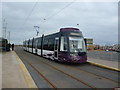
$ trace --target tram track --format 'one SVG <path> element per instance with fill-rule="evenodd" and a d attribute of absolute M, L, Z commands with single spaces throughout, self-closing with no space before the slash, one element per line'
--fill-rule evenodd
<path fill-rule="evenodd" d="M 115 76 L 119 76 L 118 75 L 113 73 L 114 72 L 105 71 L 94 68 L 94 69 L 103 73 L 105 73 L 105 72 L 109 74 L 111 74 Z M 89 63 L 88 63 L 88 64 L 96 67 L 103 68 Z M 115 71 L 118 72 L 120 71 Z M 103 69 L 105 69 L 104 67 Z M 107 70 L 108 70 L 108 69 L 107 68 Z M 113 71 L 113 70 L 112 69 L 112 71 Z"/>
<path fill-rule="evenodd" d="M 44 64 L 48 65 L 53 68 L 56 69 L 56 70 L 61 72 L 62 73 L 63 73 L 68 76 L 78 81 L 91 88 L 95 89 L 96 87 L 88 84 L 88 83 L 81 80 L 75 77 L 74 77 L 71 75 L 55 67 L 47 63 L 42 61 Z"/>
<path fill-rule="evenodd" d="M 67 65 L 62 64 L 62 66 L 73 69 L 77 71 L 81 72 L 81 71 L 86 73 L 89 74 L 96 76 L 100 77 L 98 78 L 103 78 L 113 82 L 116 83 L 120 83 L 118 80 L 118 82 L 112 79 L 108 78 L 104 76 L 99 75 L 88 71 L 87 70 L 83 70 L 79 68 L 72 67 Z M 57 70 L 59 70 L 59 71 L 64 73 L 64 72 L 53 66 L 47 63 L 46 62 L 52 63 L 50 62 L 52 61 L 48 61 L 48 60 L 45 62 L 41 61 L 44 63 L 52 67 Z M 111 74 L 112 74 L 114 73 L 108 72 Z M 102 72 L 104 72 L 103 70 Z M 100 71 L 101 71 L 101 70 L 100 69 Z M 114 75 L 115 75 L 116 74 L 114 74 Z"/>
<path fill-rule="evenodd" d="M 116 81 L 112 79 L 108 78 L 104 76 L 99 75 L 88 71 L 86 70 L 84 70 L 77 68 L 72 67 L 67 65 L 67 66 L 63 64 L 62 65 L 62 66 L 72 69 L 76 70 L 77 71 L 81 72 L 81 71 L 86 73 L 89 74 L 99 77 L 99 79 L 103 78 L 110 81 L 111 82 L 116 83 L 116 84 L 120 82 L 118 81 Z M 54 66 L 50 65 L 50 64 L 46 63 L 47 61 L 50 63 L 52 61 L 49 61 L 48 60 L 45 62 L 42 62 L 53 67 L 54 68 L 60 71 L 60 72 L 64 72 L 63 71 L 59 69 Z M 92 86 L 95 88 L 97 87 Z M 109 73 L 110 73 L 110 72 L 109 71 Z"/>
<path fill-rule="evenodd" d="M 47 83 L 51 86 L 53 87 L 51 88 L 56 88 L 56 90 L 57 90 L 57 87 L 53 84 L 41 73 L 29 62 L 23 57 L 22 58 L 35 70 Z"/>
<path fill-rule="evenodd" d="M 58 69 L 55 67 L 49 64 L 42 61 L 41 62 L 49 66 L 62 73 L 72 78 L 73 79 L 74 79 L 87 86 L 93 89 L 93 90 L 97 90 L 97 87 L 90 85 L 87 83 L 77 78 L 72 76 L 73 75 L 68 74 L 65 72 L 59 69 Z M 41 73 L 29 62 L 23 57 L 22 57 L 35 71 L 41 76 L 45 79 L 43 80 L 46 80 L 48 83 L 50 85 L 54 88 L 58 88 L 50 82 L 45 76 Z"/>
<path fill-rule="evenodd" d="M 98 76 L 99 78 L 104 78 L 110 81 L 110 82 L 117 83 L 117 82 L 111 79 L 103 76 L 105 76 L 97 75 L 97 74 L 88 71 L 90 71 L 83 70 L 79 68 L 73 67 L 64 64 L 60 64 L 58 63 L 56 64 L 56 62 L 53 62 L 54 61 L 46 60 L 45 62 L 44 60 L 40 60 L 40 62 L 41 62 L 47 66 L 51 67 L 51 68 L 53 68 L 53 69 L 62 73 L 65 75 L 83 84 L 92 89 L 96 90 L 98 88 L 99 88 L 94 86 L 94 84 L 93 85 L 88 82 L 85 81 L 80 79 L 81 79 L 70 74 L 69 72 L 65 72 L 65 70 L 63 70 L 60 68 L 62 66 L 62 67 L 69 68 L 69 69 L 74 69 L 75 71 L 87 73 L 86 74 L 89 74 L 88 77 L 90 74 L 95 76 Z M 54 83 L 49 80 L 49 78 L 46 78 L 43 73 L 43 74 L 38 70 L 38 68 L 35 67 L 33 64 L 34 64 L 29 61 L 28 59 L 26 59 L 26 57 L 24 55 L 22 55 L 23 60 L 25 60 L 52 88 L 59 88 Z M 39 59 L 39 57 L 35 55 L 32 54 L 31 55 L 33 55 L 34 57 L 30 58 L 33 59 L 33 58 Z M 30 53 L 25 52 L 28 56 Z M 57 67 L 57 65 L 60 65 L 60 67 Z M 56 66 L 54 64 L 56 64 Z M 110 73 L 112 74 L 111 72 Z"/>
<path fill-rule="evenodd" d="M 99 79 L 103 78 L 109 80 L 109 81 L 117 84 L 119 81 L 118 82 L 109 78 L 95 74 L 96 73 L 92 73 L 88 71 L 76 68 L 64 65 L 63 63 L 62 66 L 72 69 L 76 70 L 77 71 L 81 72 L 81 71 L 86 73 L 89 74 L 99 77 Z M 59 70 L 59 71 L 64 73 L 64 71 L 60 70 L 57 68 L 45 62 L 44 63 L 48 65 L 49 65 L 54 68 L 58 70 Z M 68 76 L 70 75 L 66 73 Z M 97 87 L 91 86 L 95 88 Z M 76 80 L 78 79 L 76 78 L 75 78 Z M 71 75 L 70 76 L 71 78 Z"/>
<path fill-rule="evenodd" d="M 97 76 L 100 78 L 104 78 L 109 80 L 115 83 L 118 83 L 119 81 L 118 82 L 109 78 L 103 76 L 90 72 L 89 71 L 76 68 L 64 65 L 64 66 L 75 70 L 81 72 L 81 71 L 86 73 L 89 74 Z"/>
<path fill-rule="evenodd" d="M 77 69 L 83 70 L 83 71 L 86 71 L 86 72 L 92 73 L 98 76 L 100 76 L 103 77 L 107 79 L 107 77 L 105 75 L 109 74 L 109 75 L 112 75 L 112 76 L 117 77 L 118 80 L 119 77 L 118 77 L 119 71 L 115 71 L 113 70 L 113 72 L 105 71 L 105 70 L 99 70 L 99 69 L 97 69 L 98 68 L 104 69 L 105 68 L 99 67 L 99 66 L 92 65 L 93 66 L 93 70 L 95 70 L 94 72 L 90 72 L 90 71 L 88 71 L 87 69 L 84 69 L 84 68 L 78 67 Z M 116 81 L 112 79 L 110 79 L 110 77 L 108 79 L 109 79 L 116 82 L 119 82 L 120 83 L 120 81 L 116 80 Z M 95 73 L 98 72 L 101 73 L 101 75 L 98 74 L 98 73 Z M 97 67 L 97 68 L 94 68 L 94 66 Z M 105 75 L 102 75 L 103 74 L 105 73 Z M 108 69 L 105 69 L 108 70 Z M 97 71 L 95 72 L 95 71 Z M 91 65 L 91 64 L 90 64 Z M 91 67 L 92 68 L 92 67 Z M 112 71 L 112 70 L 111 71 Z M 115 73 L 116 72 L 116 73 Z"/>

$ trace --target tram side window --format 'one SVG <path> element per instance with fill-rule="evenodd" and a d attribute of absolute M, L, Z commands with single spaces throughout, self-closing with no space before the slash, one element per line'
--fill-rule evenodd
<path fill-rule="evenodd" d="M 35 43 L 36 39 L 34 39 L 33 44 L 33 48 L 35 48 Z"/>
<path fill-rule="evenodd" d="M 27 47 L 27 41 L 25 41 L 25 47 Z"/>
<path fill-rule="evenodd" d="M 38 47 L 37 45 L 38 49 L 41 49 L 41 38 L 38 38 L 40 39 L 36 42 L 38 42 Z"/>
<path fill-rule="evenodd" d="M 54 49 L 54 38 L 46 38 L 45 40 L 44 38 L 43 49 L 45 50 L 49 50 L 53 51 Z"/>
<path fill-rule="evenodd" d="M 29 41 L 26 41 L 26 46 L 29 47 Z"/>
<path fill-rule="evenodd" d="M 47 46 L 48 40 L 46 39 L 44 39 L 43 48 L 45 50 L 47 50 Z"/>
<path fill-rule="evenodd" d="M 60 51 L 67 51 L 67 38 L 65 37 L 61 37 L 61 40 Z"/>
<path fill-rule="evenodd" d="M 39 39 L 34 39 L 33 48 L 37 48 L 38 40 Z"/>
<path fill-rule="evenodd" d="M 30 40 L 29 47 L 32 48 L 32 40 Z"/>
<path fill-rule="evenodd" d="M 24 43 L 24 47 L 26 47 L 26 40 Z"/>
<path fill-rule="evenodd" d="M 53 51 L 54 49 L 54 38 L 51 38 L 47 41 L 49 41 L 48 44 L 48 46 L 49 50 Z"/>

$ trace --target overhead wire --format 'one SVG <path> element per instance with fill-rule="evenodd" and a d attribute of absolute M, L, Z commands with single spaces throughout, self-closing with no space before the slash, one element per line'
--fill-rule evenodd
<path fill-rule="evenodd" d="M 21 27 L 22 28 L 26 23 L 29 19 L 36 6 L 39 0 L 37 0 L 33 6 L 31 10 L 23 23 Z"/>
<path fill-rule="evenodd" d="M 73 1 L 69 3 L 62 8 L 58 11 L 51 15 L 46 18 L 42 19 L 45 21 L 41 22 L 41 25 L 46 24 L 44 23 L 50 20 L 50 19 L 54 17 L 60 13 L 65 9 L 75 2 L 77 0 L 73 0 Z M 44 32 L 43 30 L 42 34 Z"/>
<path fill-rule="evenodd" d="M 76 1 L 77 0 L 73 0 L 73 1 L 69 3 L 65 6 L 62 8 L 57 12 L 47 18 L 46 19 L 46 20 L 50 19 L 55 16 L 57 15 L 66 8 L 68 7 Z"/>
<path fill-rule="evenodd" d="M 73 1 L 69 3 L 58 11 L 51 15 L 46 18 L 44 18 L 42 24 L 43 24 L 52 18 L 57 15 L 65 9 L 71 5 L 71 4 L 75 2 L 75 0 L 73 0 Z M 36 1 L 36 2 L 29 13 L 22 25 L 20 29 L 20 31 L 22 27 L 25 26 L 25 25 L 29 19 L 32 13 L 37 5 L 37 4 L 39 0 Z"/>
<path fill-rule="evenodd" d="M 25 26 L 31 15 L 37 5 L 37 4 L 39 0 L 37 0 L 30 11 L 28 15 L 25 19 L 25 20 L 21 26 L 19 30 L 20 30 Z M 26 36 L 28 34 L 25 34 L 25 38 Z"/>

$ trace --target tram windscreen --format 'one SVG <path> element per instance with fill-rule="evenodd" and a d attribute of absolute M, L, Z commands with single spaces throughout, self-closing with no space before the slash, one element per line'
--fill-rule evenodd
<path fill-rule="evenodd" d="M 71 52 L 86 52 L 86 49 L 84 39 L 79 37 L 69 37 L 70 51 Z"/>

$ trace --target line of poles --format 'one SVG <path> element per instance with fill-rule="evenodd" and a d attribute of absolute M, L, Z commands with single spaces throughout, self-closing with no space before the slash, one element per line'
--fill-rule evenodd
<path fill-rule="evenodd" d="M 8 40 L 10 44 L 10 31 L 8 31 L 8 38 L 7 35 L 7 26 L 8 24 L 4 18 L 3 22 L 3 26 L 2 37 L 6 39 L 8 39 Z"/>

